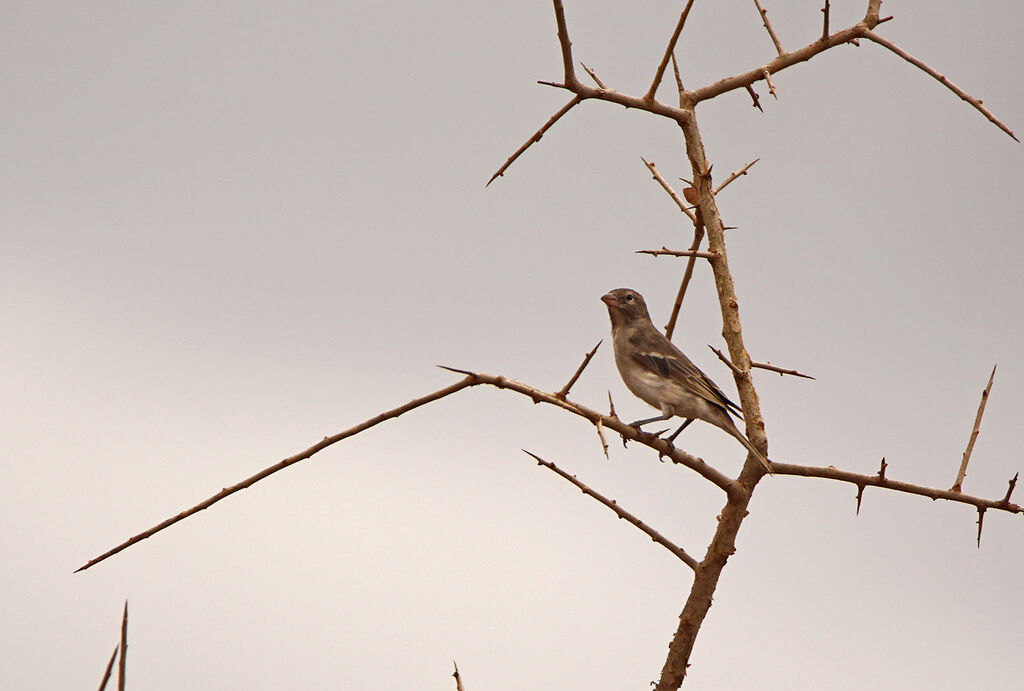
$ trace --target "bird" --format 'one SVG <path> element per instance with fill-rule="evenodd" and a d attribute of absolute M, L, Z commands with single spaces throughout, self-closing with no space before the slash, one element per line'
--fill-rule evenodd
<path fill-rule="evenodd" d="M 636 421 L 630 425 L 637 427 L 659 420 L 668 420 L 675 416 L 686 418 L 686 422 L 668 439 L 669 443 L 694 419 L 705 421 L 723 430 L 738 440 L 760 463 L 768 473 L 775 473 L 770 463 L 737 428 L 732 419 L 732 413 L 742 418 L 741 409 L 724 395 L 718 386 L 653 325 L 644 299 L 636 290 L 618 287 L 600 298 L 606 304 L 610 318 L 615 362 L 624 383 L 631 393 L 660 411 L 661 415 Z"/>

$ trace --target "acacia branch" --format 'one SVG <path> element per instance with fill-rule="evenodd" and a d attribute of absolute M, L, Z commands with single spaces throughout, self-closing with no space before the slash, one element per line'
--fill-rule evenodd
<path fill-rule="evenodd" d="M 653 256 L 674 256 L 681 257 L 702 258 L 710 260 L 717 256 L 712 252 L 693 250 L 672 250 L 662 247 L 661 249 L 651 250 L 639 250 L 634 253 L 641 254 L 645 254 Z"/>
<path fill-rule="evenodd" d="M 687 261 L 686 267 L 673 305 L 669 320 L 665 327 L 665 334 L 667 338 L 671 339 L 681 308 L 681 304 L 686 292 L 693 273 L 697 257 L 691 256 Z M 704 236 L 704 225 L 698 216 L 694 226 L 694 237 L 690 249 L 695 250 L 699 249 Z"/>
<path fill-rule="evenodd" d="M 757 158 L 747 164 L 737 171 L 733 173 L 724 181 L 713 190 L 713 194 L 717 195 L 726 187 L 741 176 L 745 176 L 750 168 L 761 159 Z"/>
<path fill-rule="evenodd" d="M 565 386 L 555 394 L 555 398 L 564 400 L 572 386 L 575 384 L 603 341 L 601 340 L 585 355 L 584 359 Z"/>
<path fill-rule="evenodd" d="M 864 37 L 889 50 L 934 78 L 959 97 L 977 110 L 991 122 L 998 127 L 1016 141 L 1020 142 L 1011 130 L 982 105 L 982 101 L 969 95 L 944 76 L 920 60 L 912 56 L 891 42 L 879 36 L 872 31 L 865 31 Z"/>
<path fill-rule="evenodd" d="M 888 479 L 883 472 L 873 475 L 866 475 L 840 470 L 832 466 L 822 467 L 780 463 L 774 460 L 772 463 L 777 475 L 788 475 L 802 477 L 823 478 L 853 484 L 859 487 L 870 486 L 926 497 L 935 500 L 941 499 L 970 505 L 983 510 L 993 509 L 1013 514 L 1024 513 L 1024 508 L 1011 502 L 1006 498 L 996 500 L 973 496 L 949 490 L 935 488 Z"/>
<path fill-rule="evenodd" d="M 585 494 L 595 499 L 616 513 L 620 518 L 625 520 L 643 532 L 655 542 L 664 547 L 694 571 L 697 567 L 697 561 L 683 549 L 679 547 L 631 513 L 619 505 L 616 501 L 609 499 L 592 489 L 577 478 L 564 471 L 552 462 L 547 461 L 527 450 L 523 449 L 524 452 L 536 460 L 538 464 L 549 469 L 578 488 Z"/>
<path fill-rule="evenodd" d="M 115 647 L 109 660 L 99 686 L 99 691 L 104 691 L 111 675 L 114 663 L 120 648 L 120 644 L 114 646 Z"/>
<path fill-rule="evenodd" d="M 657 68 L 656 73 L 648 90 L 644 97 L 645 100 L 653 100 L 656 92 L 660 84 L 669 61 L 673 56 L 674 50 L 694 0 L 688 0 L 682 12 L 664 53 L 663 57 Z M 678 70 L 675 71 L 678 79 Z"/>
<path fill-rule="evenodd" d="M 503 175 L 504 173 L 520 155 L 526 151 L 532 144 L 540 140 L 549 128 L 553 126 L 558 120 L 581 101 L 582 97 L 576 96 L 569 101 L 558 111 L 552 116 L 518 149 L 513 153 L 491 177 L 486 184 L 485 187 L 490 185 L 495 179 Z"/>
<path fill-rule="evenodd" d="M 563 409 L 587 420 L 596 426 L 600 422 L 603 427 L 613 430 L 625 440 L 634 441 L 657 451 L 659 455 L 693 470 L 728 494 L 741 493 L 737 483 L 712 466 L 655 435 L 624 423 L 616 417 L 603 415 L 582 405 L 559 398 L 555 395 L 505 377 L 441 366 L 445 370 L 465 375 L 460 381 L 373 417 L 349 429 L 324 439 L 310 447 L 267 468 L 234 485 L 226 488 L 196 505 L 127 540 L 78 568 L 75 572 L 83 571 L 182 520 L 189 517 L 283 469 L 308 458 L 331 445 L 419 407 L 450 395 L 469 387 L 483 384 L 519 393 L 529 398 L 535 403 L 546 403 Z"/>
<path fill-rule="evenodd" d="M 125 691 L 126 685 L 126 664 L 128 641 L 127 643 L 128 621 L 128 606 L 127 599 L 124 606 L 121 630 L 120 647 L 120 656 L 118 662 L 118 691 Z"/>
<path fill-rule="evenodd" d="M 962 461 L 955 481 L 950 491 L 957 492 L 961 491 L 967 468 L 975 443 L 980 431 L 980 426 L 987 402 L 994 380 L 994 375 L 996 370 L 996 366 L 994 366 L 987 384 L 982 393 L 971 434 L 966 448 L 963 454 Z"/>
<path fill-rule="evenodd" d="M 758 10 L 763 22 L 764 26 L 768 33 L 777 51 L 778 55 L 783 56 L 785 52 L 781 45 L 780 41 L 771 24 L 767 16 L 767 12 L 760 4 L 759 0 L 754 0 L 754 3 Z"/>
<path fill-rule="evenodd" d="M 641 160 L 651 173 L 653 177 L 665 191 L 675 203 L 681 212 L 682 212 L 695 223 L 697 222 L 696 216 L 686 203 L 657 170 L 653 162 L 649 162 L 641 156 Z"/>

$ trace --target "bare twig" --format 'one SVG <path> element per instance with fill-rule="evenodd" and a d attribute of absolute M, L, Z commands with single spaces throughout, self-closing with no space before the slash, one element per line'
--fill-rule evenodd
<path fill-rule="evenodd" d="M 758 10 L 762 18 L 763 23 L 776 49 L 779 56 L 786 54 L 775 32 L 767 16 L 767 11 L 763 9 L 758 0 L 754 0 L 754 3 Z"/>
<path fill-rule="evenodd" d="M 1024 507 L 1006 501 L 981 498 L 957 492 L 892 480 L 885 477 L 884 470 L 874 475 L 866 475 L 840 470 L 832 466 L 820 467 L 786 464 L 773 461 L 772 465 L 777 475 L 786 475 L 821 478 L 835 480 L 852 484 L 879 487 L 899 492 L 927 497 L 933 500 L 941 499 L 971 505 L 978 508 L 999 510 L 1014 514 L 1024 513 Z"/>
<path fill-rule="evenodd" d="M 639 250 L 634 253 L 641 254 L 647 254 L 653 256 L 668 256 L 691 257 L 697 257 L 710 260 L 716 258 L 715 254 L 711 252 L 695 250 L 672 250 L 662 247 L 661 249 L 653 250 Z"/>
<path fill-rule="evenodd" d="M 823 14 L 823 28 L 821 40 L 826 40 L 829 34 L 830 4 L 829 0 L 825 0 L 824 6 L 821 11 Z"/>
<path fill-rule="evenodd" d="M 610 391 L 608 391 L 609 411 L 608 416 L 615 419 L 618 419 L 614 406 L 613 400 Z"/>
<path fill-rule="evenodd" d="M 540 140 L 548 129 L 554 125 L 558 120 L 582 100 L 581 96 L 575 96 L 558 111 L 552 116 L 521 146 L 513 153 L 491 177 L 488 181 L 485 186 L 489 186 L 495 179 L 503 175 L 504 173 L 520 155 L 526 151 L 532 144 Z"/>
<path fill-rule="evenodd" d="M 104 691 L 111 675 L 114 663 L 120 647 L 118 643 L 114 649 L 109 660 L 99 686 L 99 691 Z"/>
<path fill-rule="evenodd" d="M 611 460 L 608 451 L 608 446 L 603 431 L 603 421 L 599 418 L 595 426 L 596 430 L 602 449 L 603 454 L 605 458 Z"/>
<path fill-rule="evenodd" d="M 556 398 L 564 400 L 572 386 L 575 384 L 603 341 L 597 343 L 585 356 L 582 362 L 565 386 L 555 394 Z"/>
<path fill-rule="evenodd" d="M 775 372 L 781 375 L 789 375 L 808 379 L 815 380 L 815 377 L 801 373 L 793 369 L 788 369 L 782 368 L 766 363 L 752 361 L 750 364 L 751 368 L 757 368 Z"/>
<path fill-rule="evenodd" d="M 676 204 L 679 209 L 691 219 L 696 224 L 696 217 L 683 199 L 682 199 L 657 170 L 653 162 L 649 162 L 641 156 L 641 160 L 651 173 L 653 177 L 661 186 Z"/>
<path fill-rule="evenodd" d="M 582 67 L 599 88 L 603 89 L 607 89 L 606 84 L 598 77 L 594 71 L 585 64 L 581 62 Z"/>
<path fill-rule="evenodd" d="M 454 671 L 453 676 L 456 682 L 456 691 L 464 691 L 461 679 L 460 674 L 457 667 L 457 663 L 453 660 Z"/>
<path fill-rule="evenodd" d="M 994 380 L 994 375 L 996 371 L 996 366 L 994 366 L 987 384 L 982 393 L 969 441 L 962 457 L 962 462 L 957 474 L 956 479 L 949 491 L 960 492 L 962 488 L 962 484 L 965 477 L 966 471 L 975 443 L 980 431 L 980 426 L 987 402 Z"/>
<path fill-rule="evenodd" d="M 571 44 L 568 34 L 563 5 L 561 0 L 553 0 L 554 11 L 556 16 L 557 33 L 560 46 L 563 64 L 564 82 L 567 86 L 572 86 L 577 82 L 574 71 Z"/>
<path fill-rule="evenodd" d="M 934 78 L 963 100 L 968 103 L 982 114 L 991 122 L 1002 130 L 1016 141 L 1020 141 L 1011 130 L 982 105 L 982 101 L 969 95 L 944 76 L 920 60 L 912 56 L 891 42 L 879 36 L 872 31 L 865 31 L 863 36 L 889 50 Z"/>
<path fill-rule="evenodd" d="M 128 606 L 126 601 L 124 606 L 121 630 L 120 647 L 120 656 L 118 662 L 118 691 L 125 691 L 126 677 L 127 640 L 128 620 Z"/>
<path fill-rule="evenodd" d="M 777 100 L 777 94 L 770 73 L 766 68 L 762 70 L 763 77 L 769 89 L 770 95 Z"/>
<path fill-rule="evenodd" d="M 726 357 L 722 351 L 710 345 L 708 347 L 717 355 L 720 360 L 724 363 L 738 376 L 743 377 L 747 376 L 746 372 L 735 365 L 731 360 Z"/>
<path fill-rule="evenodd" d="M 672 53 L 672 62 L 674 77 L 679 97 L 679 103 L 680 107 L 683 107 L 685 103 L 684 96 L 685 90 L 682 82 L 678 65 L 674 52 Z"/>
<path fill-rule="evenodd" d="M 673 306 L 669 319 L 665 327 L 665 332 L 666 338 L 671 339 L 681 309 L 681 305 L 693 273 L 697 257 L 691 256 L 688 260 Z M 694 226 L 694 238 L 690 248 L 692 250 L 698 250 L 704 236 L 704 225 L 699 215 L 699 208 Z"/>
<path fill-rule="evenodd" d="M 720 193 L 723 189 L 738 178 L 747 174 L 747 171 L 755 164 L 759 161 L 758 157 L 737 171 L 733 173 L 724 181 L 713 190 L 713 194 L 716 195 Z"/>
<path fill-rule="evenodd" d="M 196 505 L 127 540 L 76 569 L 76 573 L 87 569 L 129 547 L 196 513 L 209 507 L 227 497 L 250 486 L 271 475 L 311 456 L 329 446 L 372 427 L 382 422 L 399 416 L 416 408 L 454 393 L 478 383 L 474 377 L 468 376 L 463 380 L 403 405 L 375 416 L 349 429 L 332 436 L 327 437 L 310 447 L 265 469 L 238 483 L 224 489 Z"/>
<path fill-rule="evenodd" d="M 752 105 L 756 108 L 763 113 L 764 112 L 759 100 L 759 96 L 758 95 L 751 84 L 746 84 L 745 87 L 748 93 L 752 99 Z"/>
<path fill-rule="evenodd" d="M 1004 504 L 1008 504 L 1011 495 L 1015 487 L 1019 477 L 1019 473 L 1015 473 L 1014 477 L 1008 481 L 1008 488 L 1006 493 L 1000 503 Z"/>
<path fill-rule="evenodd" d="M 552 463 L 524 449 L 523 451 L 542 465 L 577 487 L 585 494 L 593 498 L 613 511 L 621 518 L 625 520 L 643 532 L 655 542 L 663 546 L 693 570 L 697 568 L 697 561 L 682 549 L 673 543 L 628 511 L 623 508 L 615 501 L 607 498 L 589 487 L 574 476 L 567 473 Z"/>
<path fill-rule="evenodd" d="M 677 42 L 685 23 L 694 0 L 688 0 L 682 12 L 664 53 L 663 57 L 657 68 L 656 73 L 648 90 L 644 97 L 645 100 L 653 100 L 666 68 L 669 61 L 672 57 Z"/>

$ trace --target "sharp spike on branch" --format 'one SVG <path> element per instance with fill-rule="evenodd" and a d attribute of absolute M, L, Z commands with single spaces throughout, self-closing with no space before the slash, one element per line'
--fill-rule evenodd
<path fill-rule="evenodd" d="M 977 536 L 977 546 L 980 550 L 980 543 L 982 532 L 983 525 L 983 521 L 986 509 L 985 507 L 978 507 L 978 519 L 977 523 L 978 527 Z"/>
<path fill-rule="evenodd" d="M 564 400 L 572 386 L 576 383 L 583 371 L 589 363 L 603 341 L 602 338 L 585 356 L 582 362 L 570 379 L 562 389 L 555 394 L 556 399 Z"/>
<path fill-rule="evenodd" d="M 1008 504 L 1011 495 L 1015 488 L 1018 479 L 1019 473 L 1015 473 L 1014 477 L 1008 481 L 1008 488 L 1006 493 L 1004 497 L 1001 501 L 1001 503 Z"/>
<path fill-rule="evenodd" d="M 865 487 L 862 483 L 857 485 L 858 489 L 856 499 L 856 515 L 859 516 L 863 494 Z"/>
<path fill-rule="evenodd" d="M 888 465 L 884 456 L 881 461 L 879 470 L 877 475 L 880 481 L 884 484 L 886 470 Z"/>

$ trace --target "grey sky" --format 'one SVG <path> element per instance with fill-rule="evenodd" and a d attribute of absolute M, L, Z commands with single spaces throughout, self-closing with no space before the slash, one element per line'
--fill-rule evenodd
<path fill-rule="evenodd" d="M 453 657 L 469 690 L 645 688 L 657 675 L 691 581 L 688 569 L 615 516 L 531 461 L 521 447 L 554 461 L 702 556 L 724 498 L 692 473 L 615 442 L 606 461 L 591 426 L 508 393 L 472 389 L 348 440 L 78 575 L 71 572 L 88 558 L 327 435 L 454 381 L 437 363 L 498 373 L 555 391 L 609 327 L 601 294 L 619 285 L 639 289 L 663 325 L 684 264 L 639 256 L 635 249 L 688 245 L 687 223 L 640 163 L 643 155 L 671 179 L 689 175 L 678 129 L 648 115 L 597 102 L 579 106 L 488 189 L 485 180 L 568 97 L 534 81 L 561 77 L 550 3 L 5 3 L 0 9 L 0 200 L 0 368 L 5 382 L 0 419 L 1 688 L 94 687 L 116 639 L 123 599 L 130 599 L 129 689 L 450 688 Z M 748 348 L 753 357 L 814 374 L 816 382 L 757 375 L 772 459 L 873 473 L 885 455 L 890 477 L 947 488 L 952 483 L 990 367 L 1000 365 L 964 491 L 998 497 L 1021 465 L 1019 412 L 1024 408 L 1021 147 L 932 79 L 875 45 L 841 47 L 775 76 L 777 102 L 761 89 L 762 115 L 741 91 L 701 106 L 697 114 L 717 180 L 759 156 L 762 161 L 720 196 Z M 868 489 L 858 518 L 850 485 L 782 477 L 761 482 L 699 639 L 686 689 L 957 689 L 1021 685 L 1024 523 L 990 511 L 979 551 L 971 509 Z M 1024 11 L 1017 3 L 981 3 L 960 17 L 957 2 L 886 2 L 880 32 L 972 93 L 1021 136 Z M 682 3 L 566 3 L 575 53 L 615 89 L 640 94 L 649 82 Z M 677 53 L 687 87 L 766 63 L 775 53 L 751 2 L 696 2 Z M 699 263 L 674 341 L 732 396 L 736 387 L 706 344 L 722 345 L 710 271 Z M 601 410 L 610 389 L 624 419 L 649 413 L 620 383 L 606 341 L 572 396 Z M 784 47 L 797 48 L 820 34 L 820 2 L 767 4 Z M 735 441 L 708 425 L 692 425 L 678 443 L 733 475 L 744 457 Z M 856 22 L 866 3 L 833 2 L 832 27 Z"/>

